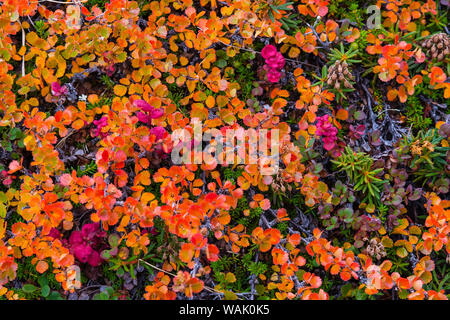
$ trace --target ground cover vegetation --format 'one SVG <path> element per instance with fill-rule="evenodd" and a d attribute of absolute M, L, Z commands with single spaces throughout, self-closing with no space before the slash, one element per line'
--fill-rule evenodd
<path fill-rule="evenodd" d="M 450 175 L 450 118 L 448 108 L 450 93 L 450 40 L 447 26 L 448 0 L 377 0 L 362 1 L 322 0 L 110 0 L 0 0 L 0 299 L 88 300 L 149 299 L 331 299 L 335 300 L 374 299 L 448 300 L 450 292 L 449 191 Z M 279 130 L 279 169 L 274 175 L 262 175 L 260 164 L 172 163 L 171 152 L 176 146 L 171 134 L 178 129 L 193 130 L 195 118 L 206 129 Z"/>

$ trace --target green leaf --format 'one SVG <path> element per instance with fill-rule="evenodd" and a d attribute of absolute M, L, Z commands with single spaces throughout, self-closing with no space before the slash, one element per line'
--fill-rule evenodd
<path fill-rule="evenodd" d="M 38 282 L 41 287 L 43 287 L 47 285 L 48 285 L 48 281 L 46 276 L 44 275 L 38 278 Z"/>
<path fill-rule="evenodd" d="M 32 293 L 38 289 L 37 287 L 31 284 L 25 284 L 22 288 L 23 291 L 27 293 Z"/>
<path fill-rule="evenodd" d="M 396 252 L 397 255 L 402 258 L 406 257 L 408 254 L 407 250 L 403 247 L 401 247 L 397 249 Z"/>
<path fill-rule="evenodd" d="M 116 273 L 118 276 L 123 276 L 124 274 L 125 273 L 123 268 L 119 268 Z"/>
<path fill-rule="evenodd" d="M 272 5 L 270 5 L 270 6 L 274 12 L 279 13 L 278 8 L 276 6 Z"/>
<path fill-rule="evenodd" d="M 110 255 L 109 250 L 105 250 L 101 252 L 101 257 L 106 260 L 110 259 L 111 257 L 111 253 Z"/>
<path fill-rule="evenodd" d="M 408 290 L 402 289 L 400 289 L 399 294 L 399 298 L 401 299 L 405 299 L 407 298 L 409 294 Z"/>
<path fill-rule="evenodd" d="M 5 205 L 2 203 L 0 203 L 0 218 L 5 218 L 7 211 Z"/>
<path fill-rule="evenodd" d="M 282 4 L 284 5 L 280 5 L 275 8 L 278 10 L 282 10 L 287 11 L 291 9 L 287 7 L 287 4 Z"/>
<path fill-rule="evenodd" d="M 226 67 L 227 65 L 227 61 L 223 59 L 218 59 L 216 63 L 217 67 L 222 68 Z"/>
<path fill-rule="evenodd" d="M 255 286 L 255 289 L 259 296 L 260 295 L 261 295 L 265 293 L 266 289 L 267 288 L 263 285 L 259 284 Z"/>
<path fill-rule="evenodd" d="M 100 300 L 109 300 L 109 295 L 107 293 L 103 292 L 102 292 L 99 294 Z"/>
<path fill-rule="evenodd" d="M 43 286 L 41 289 L 41 293 L 42 297 L 48 297 L 50 293 L 50 287 L 47 285 Z"/>
<path fill-rule="evenodd" d="M 122 52 L 118 54 L 117 53 L 117 58 L 118 62 L 123 62 L 125 61 L 127 57 L 127 53 L 126 52 Z"/>
<path fill-rule="evenodd" d="M 10 140 L 14 140 L 18 138 L 19 136 L 20 138 L 21 130 L 18 128 L 13 128 L 9 131 L 11 132 L 9 134 Z"/>
<path fill-rule="evenodd" d="M 109 243 L 111 247 L 117 247 L 118 245 L 119 239 L 120 239 L 118 235 L 116 234 L 110 234 L 108 238 L 108 243 Z"/>
<path fill-rule="evenodd" d="M 268 12 L 269 18 L 270 18 L 272 22 L 276 22 L 275 21 L 272 11 L 270 11 Z"/>
<path fill-rule="evenodd" d="M 224 294 L 224 299 L 227 300 L 237 300 L 237 295 L 231 291 L 225 291 Z"/>
<path fill-rule="evenodd" d="M 111 287 L 106 287 L 105 289 L 105 293 L 109 296 L 113 296 L 114 292 L 114 289 Z"/>
<path fill-rule="evenodd" d="M 225 281 L 228 283 L 234 283 L 236 280 L 236 278 L 234 274 L 230 272 L 228 272 L 225 277 Z"/>
<path fill-rule="evenodd" d="M 350 297 L 352 294 L 352 285 L 349 283 L 346 284 L 341 287 L 341 292 L 343 297 Z"/>
<path fill-rule="evenodd" d="M 63 299 L 60 294 L 59 292 L 55 291 L 54 291 L 48 296 L 47 300 L 63 300 Z"/>

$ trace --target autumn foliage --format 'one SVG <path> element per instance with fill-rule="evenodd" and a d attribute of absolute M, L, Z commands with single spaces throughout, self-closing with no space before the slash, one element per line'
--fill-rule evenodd
<path fill-rule="evenodd" d="M 448 299 L 449 232 L 450 124 L 448 115 L 450 43 L 445 15 L 447 1 L 380 0 L 369 3 L 380 7 L 381 25 L 374 29 L 366 27 L 368 3 L 356 1 L 343 15 L 342 1 L 314 0 L 288 1 L 250 0 L 70 1 L 0 0 L 0 299 L 66 298 L 72 293 L 81 299 L 87 280 L 101 287 L 87 298 L 116 299 L 277 299 Z M 180 145 L 171 134 L 182 128 L 193 134 L 197 122 L 201 122 L 203 132 L 211 128 L 225 136 L 226 130 L 278 130 L 279 170 L 269 176 L 260 169 L 269 166 L 260 158 L 257 163 L 174 163 L 170 153 Z M 50 292 L 38 290 L 41 278 L 48 279 Z M 352 78 L 351 86 L 329 85 Z M 74 271 L 81 280 L 73 286 Z M 247 155 L 237 152 L 236 159 L 246 159 Z M 114 286 L 113 295 L 102 289 Z"/>

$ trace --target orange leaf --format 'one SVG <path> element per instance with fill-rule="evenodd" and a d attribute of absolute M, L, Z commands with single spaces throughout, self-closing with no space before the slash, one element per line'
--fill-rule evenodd
<path fill-rule="evenodd" d="M 396 89 L 392 89 L 388 91 L 387 96 L 387 97 L 389 101 L 393 101 L 397 96 L 398 92 Z"/>
<path fill-rule="evenodd" d="M 207 97 L 205 93 L 201 91 L 198 91 L 194 93 L 193 97 L 194 101 L 198 102 L 206 100 Z"/>
<path fill-rule="evenodd" d="M 123 96 L 125 95 L 127 91 L 127 87 L 126 87 L 122 85 L 116 85 L 114 88 L 114 93 L 119 96 Z"/>
<path fill-rule="evenodd" d="M 430 83 L 430 85 L 434 85 L 436 83 L 441 83 L 445 81 L 447 77 L 446 75 L 440 67 L 435 67 L 435 66 L 431 68 Z"/>
<path fill-rule="evenodd" d="M 334 275 L 338 274 L 340 270 L 340 266 L 337 264 L 336 264 L 332 266 L 330 270 L 330 272 L 333 276 Z"/>
<path fill-rule="evenodd" d="M 288 242 L 294 246 L 296 246 L 300 243 L 301 239 L 301 235 L 299 233 L 295 233 L 293 234 L 288 236 Z"/>
<path fill-rule="evenodd" d="M 341 108 L 341 109 L 338 110 L 336 114 L 336 118 L 340 120 L 347 120 L 349 115 L 347 110 Z"/>
<path fill-rule="evenodd" d="M 214 107 L 215 104 L 215 100 L 213 96 L 208 96 L 205 102 L 206 106 L 210 109 Z"/>
<path fill-rule="evenodd" d="M 352 275 L 348 272 L 346 271 L 342 271 L 340 275 L 342 280 L 346 281 L 350 280 L 351 276 Z"/>
<path fill-rule="evenodd" d="M 44 260 L 40 260 L 37 264 L 36 266 L 36 270 L 40 273 L 42 274 L 43 273 L 47 270 L 49 266 L 48 266 L 47 262 L 43 261 Z"/>
<path fill-rule="evenodd" d="M 196 278 L 190 278 L 186 283 L 186 291 L 185 289 L 186 296 L 190 297 L 194 294 L 192 293 L 198 293 L 202 291 L 204 286 L 203 282 L 200 280 Z"/>
<path fill-rule="evenodd" d="M 180 253 L 179 251 L 179 256 L 182 261 L 186 263 L 187 263 L 191 262 L 192 258 L 194 255 L 194 245 L 191 243 L 184 243 L 182 246 Z"/>
<path fill-rule="evenodd" d="M 76 120 L 76 121 L 72 123 L 72 128 L 76 130 L 78 130 L 84 127 L 84 120 L 80 119 Z"/>

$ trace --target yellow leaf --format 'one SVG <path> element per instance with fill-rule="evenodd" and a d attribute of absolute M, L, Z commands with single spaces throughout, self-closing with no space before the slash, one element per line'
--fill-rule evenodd
<path fill-rule="evenodd" d="M 146 204 L 150 201 L 151 201 L 156 198 L 155 197 L 152 193 L 148 192 L 144 192 L 141 197 L 141 202 Z"/>
<path fill-rule="evenodd" d="M 145 170 L 141 172 L 136 176 L 135 181 L 136 181 L 135 184 L 139 184 L 139 183 L 143 185 L 150 185 L 151 181 L 150 180 L 150 172 L 146 170 Z"/>
<path fill-rule="evenodd" d="M 289 52 L 288 55 L 291 58 L 297 58 L 300 53 L 300 50 L 296 47 L 292 47 Z"/>
<path fill-rule="evenodd" d="M 28 135 L 28 136 L 24 138 L 24 142 L 23 142 L 27 149 L 28 150 L 32 150 L 34 147 L 36 143 L 36 142 L 33 136 L 32 135 Z"/>
<path fill-rule="evenodd" d="M 222 107 L 226 106 L 229 100 L 226 96 L 220 95 L 216 97 L 216 99 L 218 107 L 222 108 Z"/>
<path fill-rule="evenodd" d="M 127 78 L 121 78 L 119 82 L 123 85 L 130 85 L 130 80 Z"/>
<path fill-rule="evenodd" d="M 194 101 L 198 102 L 203 101 L 206 99 L 206 95 L 205 93 L 201 91 L 198 91 L 194 93 L 193 97 Z"/>
<path fill-rule="evenodd" d="M 22 56 L 24 55 L 26 51 L 26 47 L 24 46 L 22 46 L 18 52 L 19 55 Z"/>
<path fill-rule="evenodd" d="M 401 247 L 397 249 L 396 252 L 399 257 L 403 258 L 407 256 L 408 254 L 407 250 L 403 247 Z"/>
<path fill-rule="evenodd" d="M 125 95 L 127 91 L 127 87 L 126 87 L 122 85 L 116 85 L 114 88 L 114 93 L 118 96 L 123 96 Z"/>
<path fill-rule="evenodd" d="M 182 66 L 186 66 L 187 65 L 189 61 L 186 57 L 182 56 L 179 58 L 180 63 Z"/>
<path fill-rule="evenodd" d="M 225 291 L 224 294 L 224 299 L 227 300 L 237 300 L 237 298 L 238 298 L 236 294 L 231 291 Z"/>
<path fill-rule="evenodd" d="M 80 119 L 76 120 L 76 121 L 72 123 L 72 128 L 76 130 L 78 130 L 84 127 L 84 120 Z"/>
<path fill-rule="evenodd" d="M 0 203 L 0 218 L 5 218 L 7 212 L 6 207 L 3 203 Z"/>
<path fill-rule="evenodd" d="M 207 107 L 209 108 L 213 108 L 215 104 L 215 100 L 213 96 L 208 96 L 205 102 Z"/>
<path fill-rule="evenodd" d="M 234 57 L 236 54 L 236 50 L 232 47 L 228 47 L 226 51 L 228 57 Z"/>
<path fill-rule="evenodd" d="M 234 283 L 236 280 L 236 278 L 234 274 L 230 272 L 228 272 L 225 277 L 225 281 L 229 283 Z"/>

